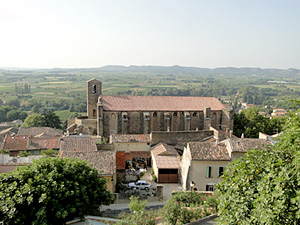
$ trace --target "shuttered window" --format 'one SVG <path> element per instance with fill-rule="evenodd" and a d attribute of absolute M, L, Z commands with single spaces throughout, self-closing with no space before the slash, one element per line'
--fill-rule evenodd
<path fill-rule="evenodd" d="M 207 166 L 206 169 L 206 178 L 212 178 L 212 167 L 211 166 Z"/>
<path fill-rule="evenodd" d="M 222 176 L 225 169 L 225 167 L 219 167 L 218 176 L 219 177 L 221 177 Z"/>

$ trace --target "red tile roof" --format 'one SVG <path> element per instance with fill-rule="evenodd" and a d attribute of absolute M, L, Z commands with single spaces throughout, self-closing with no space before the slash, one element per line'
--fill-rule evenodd
<path fill-rule="evenodd" d="M 179 162 L 178 161 L 178 157 L 179 155 L 174 147 L 166 144 L 164 143 L 160 143 L 152 147 L 151 151 L 153 158 L 154 162 L 155 161 L 157 168 L 164 169 L 176 169 L 180 168 Z"/>
<path fill-rule="evenodd" d="M 60 147 L 60 151 L 85 152 L 97 151 L 97 147 L 95 141 L 89 136 L 71 136 L 67 137 L 61 138 Z"/>
<path fill-rule="evenodd" d="M 4 144 L 3 149 L 6 150 L 27 150 L 28 138 L 29 138 L 28 135 L 24 135 L 14 136 L 7 135 L 7 136 L 4 141 Z"/>
<path fill-rule="evenodd" d="M 104 151 L 84 152 L 71 152 L 61 151 L 60 153 L 60 157 L 71 158 L 79 158 L 79 159 L 87 161 L 92 164 L 92 167 L 97 169 L 99 173 L 99 174 L 106 175 L 111 175 L 115 173 L 116 167 L 116 161 L 115 152 L 113 151 Z"/>
<path fill-rule="evenodd" d="M 28 149 L 59 149 L 60 145 L 60 139 L 59 137 L 53 138 L 38 138 L 34 137 L 36 138 L 30 138 L 30 144 L 28 145 Z"/>
<path fill-rule="evenodd" d="M 211 97 L 199 97 L 163 96 L 113 96 L 103 95 L 102 97 L 104 108 L 104 110 L 109 111 L 202 111 L 204 108 L 209 107 L 213 110 L 223 110 L 224 106 L 217 98 Z"/>
<path fill-rule="evenodd" d="M 225 144 L 221 143 L 217 144 L 216 142 L 191 142 L 187 144 L 189 148 L 191 153 L 192 160 L 211 161 L 229 161 L 230 157 Z"/>
<path fill-rule="evenodd" d="M 112 134 L 110 137 L 110 142 L 113 143 L 124 143 L 135 142 L 146 143 L 150 142 L 150 135 L 148 134 Z"/>
<path fill-rule="evenodd" d="M 55 137 L 56 136 L 61 136 L 63 131 L 61 130 L 49 127 L 27 127 L 29 128 L 24 127 L 20 127 L 18 133 L 18 135 L 29 135 L 34 136 L 39 135 L 43 133 L 44 133 L 44 135 Z"/>
<path fill-rule="evenodd" d="M 263 139 L 245 138 L 232 138 L 234 139 L 229 139 L 227 140 L 231 147 L 233 153 L 234 152 L 239 152 L 244 153 L 252 149 L 265 149 L 272 144 L 270 141 Z"/>

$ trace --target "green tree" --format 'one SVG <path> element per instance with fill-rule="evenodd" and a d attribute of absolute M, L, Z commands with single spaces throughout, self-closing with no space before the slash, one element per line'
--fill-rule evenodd
<path fill-rule="evenodd" d="M 51 127 L 59 129 L 61 129 L 61 122 L 58 116 L 52 111 L 47 111 L 49 112 L 45 112 L 42 114 L 33 113 L 28 116 L 25 120 L 21 127 Z"/>
<path fill-rule="evenodd" d="M 61 129 L 61 122 L 58 116 L 52 111 L 47 111 L 49 112 L 45 112 L 41 115 L 44 117 L 45 126 L 47 127 L 51 127 L 59 129 Z"/>
<path fill-rule="evenodd" d="M 270 149 L 256 150 L 252 150 L 245 154 L 245 158 L 240 158 L 232 163 L 223 175 L 223 180 L 217 187 L 220 192 L 219 213 L 219 224 L 300 224 L 300 179 L 300 147 L 298 143 L 300 142 L 300 120 L 299 111 L 289 115 L 289 119 L 286 124 L 277 144 Z"/>
<path fill-rule="evenodd" d="M 31 114 L 26 118 L 24 122 L 21 126 L 22 127 L 41 127 L 45 126 L 45 122 L 44 118 L 41 114 L 33 113 Z"/>
<path fill-rule="evenodd" d="M 75 217 L 82 217 L 87 214 L 88 210 L 98 207 L 102 204 L 110 204 L 112 201 L 112 196 L 107 189 L 105 179 L 100 177 L 96 169 L 92 169 L 85 161 L 75 159 L 43 157 L 42 159 L 36 160 L 30 165 L 19 167 L 14 171 L 0 174 L 0 219 L 5 224 L 64 224 Z"/>

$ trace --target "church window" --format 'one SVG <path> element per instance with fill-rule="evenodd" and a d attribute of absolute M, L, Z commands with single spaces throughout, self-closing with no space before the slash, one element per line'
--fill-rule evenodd
<path fill-rule="evenodd" d="M 96 93 L 96 85 L 93 85 L 93 88 L 92 93 Z"/>

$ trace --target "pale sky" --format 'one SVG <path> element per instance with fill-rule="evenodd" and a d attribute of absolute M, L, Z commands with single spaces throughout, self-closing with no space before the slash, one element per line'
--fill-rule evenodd
<path fill-rule="evenodd" d="M 0 67 L 51 68 L 55 67 L 68 68 L 81 68 L 98 67 L 106 65 L 146 65 L 169 66 L 175 65 L 211 68 L 222 67 L 230 67 L 293 68 L 300 68 L 300 0 L 181 0 L 109 0 L 105 1 L 99 0 L 0 0 Z"/>

